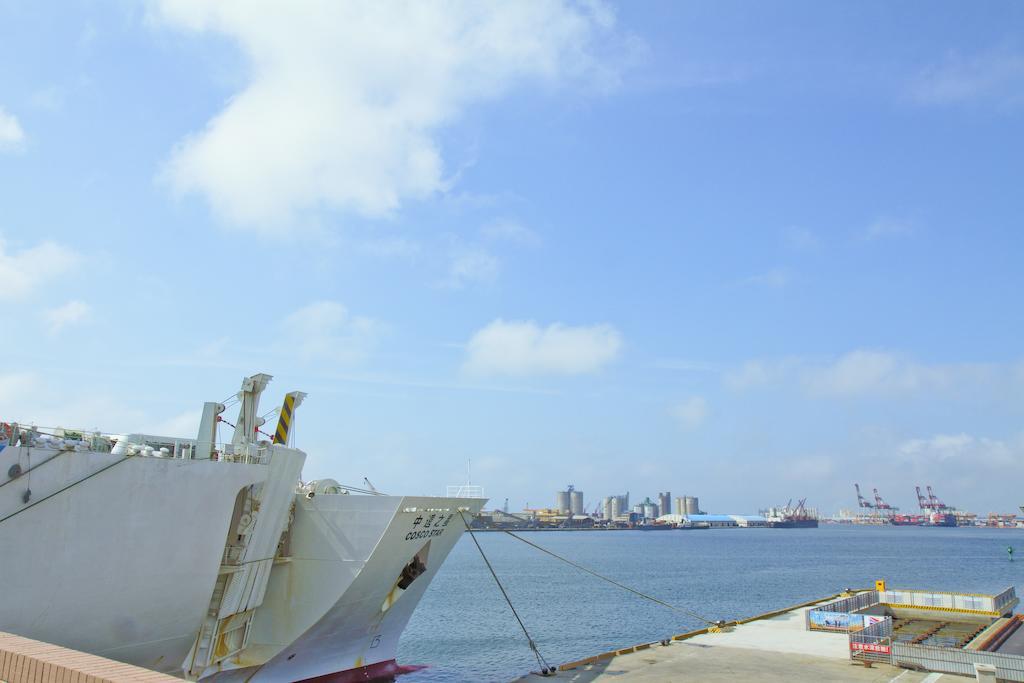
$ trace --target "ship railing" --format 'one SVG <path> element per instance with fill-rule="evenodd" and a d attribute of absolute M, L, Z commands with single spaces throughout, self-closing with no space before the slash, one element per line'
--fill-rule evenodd
<path fill-rule="evenodd" d="M 270 457 L 270 448 L 268 443 L 261 442 L 253 444 L 245 444 L 238 446 L 229 443 L 221 444 L 215 444 L 210 459 L 222 462 L 250 464 L 266 464 Z"/>
<path fill-rule="evenodd" d="M 24 446 L 36 449 L 76 452 L 100 452 L 124 455 L 163 458 L 194 459 L 199 445 L 195 440 L 163 437 L 140 441 L 127 439 L 125 434 L 115 434 L 93 431 L 40 426 L 32 424 L 12 423 L 11 436 L 4 440 L 8 446 Z M 263 441 L 236 446 L 231 443 L 211 443 L 211 460 L 234 463 L 265 464 L 269 461 L 270 442 Z"/>
<path fill-rule="evenodd" d="M 48 427 L 27 423 L 0 423 L 5 425 L 4 433 L 9 430 L 10 434 L 3 437 L 3 446 L 25 446 L 34 448 L 64 451 L 91 451 L 109 452 L 116 436 L 93 430 L 75 430 L 58 427 Z"/>

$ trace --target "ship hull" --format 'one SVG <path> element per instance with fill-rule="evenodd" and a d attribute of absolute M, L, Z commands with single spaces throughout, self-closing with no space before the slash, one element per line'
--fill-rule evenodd
<path fill-rule="evenodd" d="M 5 597 L 0 601 L 0 630 L 163 672 L 178 674 L 206 610 L 218 572 L 237 493 L 247 486 L 265 481 L 267 468 L 257 465 L 149 457 L 130 457 L 100 452 L 76 452 L 9 446 L 0 453 L 0 548 L 4 549 L 0 575 Z M 32 470 L 12 480 L 7 474 L 13 463 Z M 26 490 L 32 490 L 27 504 L 23 499 Z"/>
<path fill-rule="evenodd" d="M 937 527 L 954 527 L 958 526 L 957 518 L 953 514 L 933 513 L 929 518 L 927 522 L 924 526 Z"/>
<path fill-rule="evenodd" d="M 814 519 L 806 519 L 802 520 L 786 520 L 770 521 L 766 524 L 771 528 L 784 528 L 788 529 L 797 528 L 818 528 L 819 524 L 818 520 Z"/>
<path fill-rule="evenodd" d="M 399 638 L 428 585 L 465 528 L 458 508 L 467 508 L 466 515 L 477 513 L 484 503 L 482 499 L 335 495 L 310 498 L 297 495 L 289 561 L 275 567 L 246 652 L 202 680 L 218 681 L 333 681 L 364 680 L 401 673 L 395 661 Z M 399 586 L 402 572 L 417 557 L 426 567 L 405 589 Z"/>

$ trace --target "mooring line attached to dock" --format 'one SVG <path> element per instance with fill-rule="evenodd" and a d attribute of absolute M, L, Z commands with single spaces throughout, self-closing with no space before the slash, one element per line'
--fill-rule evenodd
<path fill-rule="evenodd" d="M 512 603 L 510 598 L 474 534 L 462 511 L 458 510 L 465 526 L 485 563 L 523 632 L 537 660 L 541 675 L 547 676 L 555 673 L 555 667 L 549 665 L 542 655 Z"/>
<path fill-rule="evenodd" d="M 517 535 L 509 530 L 501 530 L 505 533 L 537 549 L 578 569 L 634 594 L 668 608 L 693 618 L 710 626 L 715 626 L 716 622 L 705 618 L 695 613 L 668 603 L 611 579 L 573 561 Z"/>

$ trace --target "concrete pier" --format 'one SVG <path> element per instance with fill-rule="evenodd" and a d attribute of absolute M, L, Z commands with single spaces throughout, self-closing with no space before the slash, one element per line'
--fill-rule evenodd
<path fill-rule="evenodd" d="M 705 681 L 710 682 L 765 681 L 817 683 L 821 681 L 859 681 L 883 683 L 896 680 L 902 683 L 965 681 L 963 677 L 910 671 L 885 664 L 873 664 L 870 668 L 851 662 L 847 634 L 813 632 L 805 630 L 805 612 L 815 605 L 803 605 L 791 609 L 745 620 L 718 633 L 703 631 L 677 636 L 666 645 L 658 643 L 645 644 L 563 665 L 554 677 L 528 676 L 519 680 L 535 682 L 554 679 L 582 683 L 594 681 L 645 683 L 669 681 Z"/>

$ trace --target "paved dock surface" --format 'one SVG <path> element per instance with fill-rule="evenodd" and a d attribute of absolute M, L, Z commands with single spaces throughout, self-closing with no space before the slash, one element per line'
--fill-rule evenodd
<path fill-rule="evenodd" d="M 847 634 L 805 631 L 805 607 L 776 616 L 736 626 L 723 633 L 708 633 L 673 642 L 666 646 L 655 644 L 646 649 L 605 659 L 567 671 L 561 671 L 554 677 L 527 676 L 523 681 L 561 680 L 585 683 L 590 681 L 644 683 L 679 681 L 733 682 L 738 681 L 793 682 L 848 681 L 916 683 L 954 682 L 972 680 L 963 677 L 910 671 L 884 664 L 875 664 L 870 668 L 850 661 Z"/>
<path fill-rule="evenodd" d="M 181 679 L 94 655 L 11 634 L 0 632 L 0 681 L 7 683 L 183 683 Z"/>

